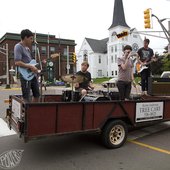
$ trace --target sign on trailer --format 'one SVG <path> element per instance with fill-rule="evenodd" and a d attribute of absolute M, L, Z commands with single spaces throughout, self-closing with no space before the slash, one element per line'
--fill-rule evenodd
<path fill-rule="evenodd" d="M 142 102 L 140 103 L 136 103 L 136 122 L 140 122 L 149 121 L 163 119 L 163 106 L 164 108 L 163 102 Z"/>

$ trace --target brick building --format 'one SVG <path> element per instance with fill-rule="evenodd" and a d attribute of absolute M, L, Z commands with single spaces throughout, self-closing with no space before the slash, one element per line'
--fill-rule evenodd
<path fill-rule="evenodd" d="M 70 73 L 73 73 L 73 69 L 74 65 L 71 58 L 72 53 L 75 52 L 75 45 L 76 45 L 74 40 L 65 39 L 57 38 L 53 35 L 41 34 L 37 33 L 36 36 L 36 40 L 38 44 L 37 46 L 39 50 L 41 58 L 41 61 L 51 61 L 53 62 L 53 68 L 52 70 L 53 78 L 59 79 L 59 76 L 66 74 L 67 56 L 67 46 L 69 46 L 69 50 L 70 58 L 69 62 L 70 66 Z M 20 34 L 10 33 L 6 33 L 5 35 L 0 38 L 0 45 L 1 49 L 6 47 L 6 44 L 8 44 L 9 64 L 9 69 L 13 68 L 16 69 L 15 67 L 14 60 L 14 45 L 21 41 Z M 6 76 L 6 56 L 0 52 L 0 78 L 4 77 L 5 74 Z M 43 68 L 45 68 L 45 79 L 48 80 L 47 65 L 48 62 L 45 64 L 43 64 Z M 56 53 L 60 53 L 60 60 L 59 57 L 52 59 L 50 56 Z M 35 54 L 35 45 L 33 44 L 30 48 L 34 57 Z M 59 69 L 59 60 L 60 62 L 60 72 Z M 49 56 L 49 60 L 48 59 Z"/>

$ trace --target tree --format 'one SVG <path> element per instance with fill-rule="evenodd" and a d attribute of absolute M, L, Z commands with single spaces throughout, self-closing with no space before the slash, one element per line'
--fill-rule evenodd
<path fill-rule="evenodd" d="M 170 54 L 168 54 L 163 56 L 165 57 L 162 59 L 163 68 L 162 66 L 162 72 L 165 71 L 170 71 Z"/>
<path fill-rule="evenodd" d="M 155 53 L 155 58 L 156 56 L 157 60 L 156 62 L 152 62 L 151 65 L 152 74 L 155 75 L 160 75 L 162 72 L 163 63 L 162 60 L 163 56 L 162 56 L 157 53 Z"/>

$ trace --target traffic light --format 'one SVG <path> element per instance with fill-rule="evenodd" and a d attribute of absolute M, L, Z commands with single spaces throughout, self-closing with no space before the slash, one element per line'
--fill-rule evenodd
<path fill-rule="evenodd" d="M 145 29 L 147 29 L 151 28 L 151 9 L 146 9 L 144 12 L 144 25 Z"/>
<path fill-rule="evenodd" d="M 76 63 L 76 53 L 73 53 L 72 58 L 73 63 Z"/>
<path fill-rule="evenodd" d="M 116 35 L 118 39 L 121 38 L 125 37 L 126 35 L 127 37 L 129 33 L 127 32 L 129 31 L 124 31 Z"/>

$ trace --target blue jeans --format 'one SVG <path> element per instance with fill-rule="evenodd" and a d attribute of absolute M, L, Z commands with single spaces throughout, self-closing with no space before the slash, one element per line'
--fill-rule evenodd
<path fill-rule="evenodd" d="M 150 69 L 146 69 L 142 71 L 141 74 L 141 83 L 142 91 L 148 91 L 148 78 L 149 78 L 151 73 Z"/>
<path fill-rule="evenodd" d="M 118 81 L 117 84 L 117 88 L 118 86 L 120 100 L 125 100 L 125 98 L 128 99 L 130 98 L 131 86 L 131 82 L 123 81 Z"/>
<path fill-rule="evenodd" d="M 25 80 L 21 75 L 20 78 L 22 91 L 22 95 L 24 99 L 24 100 L 29 101 L 30 101 L 30 91 L 32 90 L 33 95 L 36 99 L 37 98 L 40 96 L 39 88 L 39 84 L 37 78 L 35 77 L 31 80 L 29 81 Z"/>

